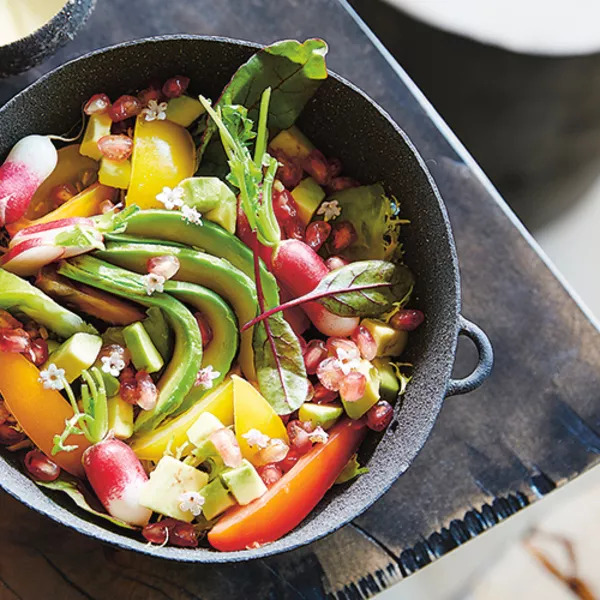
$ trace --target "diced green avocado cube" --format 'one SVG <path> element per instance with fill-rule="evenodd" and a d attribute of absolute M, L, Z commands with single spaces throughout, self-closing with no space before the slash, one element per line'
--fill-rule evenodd
<path fill-rule="evenodd" d="M 298 417 L 300 421 L 310 421 L 314 427 L 320 426 L 326 430 L 333 426 L 335 423 L 343 413 L 343 408 L 340 406 L 323 404 L 321 405 L 310 403 L 304 403 L 300 408 Z"/>
<path fill-rule="evenodd" d="M 206 519 L 210 520 L 221 514 L 236 503 L 231 495 L 220 479 L 215 479 L 202 489 L 200 493 L 203 497 L 205 501 L 203 507 L 203 514 Z"/>
<path fill-rule="evenodd" d="M 187 436 L 190 442 L 196 446 L 200 446 L 204 441 L 208 439 L 211 434 L 224 427 L 222 422 L 210 412 L 204 412 L 199 416 L 191 427 L 187 431 Z"/>
<path fill-rule="evenodd" d="M 169 360 L 173 350 L 173 336 L 171 333 L 169 325 L 161 309 L 157 307 L 153 306 L 146 311 L 147 317 L 142 322 L 147 333 L 165 361 Z"/>
<path fill-rule="evenodd" d="M 306 177 L 293 189 L 291 193 L 298 207 L 298 213 L 302 221 L 306 224 L 309 224 L 314 214 L 326 195 L 325 190 L 311 177 Z"/>
<path fill-rule="evenodd" d="M 161 355 L 153 343 L 142 322 L 136 322 L 124 328 L 123 333 L 126 345 L 130 352 L 132 361 L 135 367 L 138 371 L 143 370 L 152 373 L 159 371 L 163 367 L 164 363 Z"/>
<path fill-rule="evenodd" d="M 121 189 L 128 189 L 131 177 L 131 160 L 117 161 L 105 158 L 101 158 L 100 168 L 98 172 L 98 179 L 100 184 Z"/>
<path fill-rule="evenodd" d="M 295 125 L 287 129 L 282 131 L 272 139 L 269 145 L 269 150 L 282 152 L 290 158 L 300 160 L 306 158 L 315 147 L 308 139 Z"/>
<path fill-rule="evenodd" d="M 216 478 L 227 468 L 219 452 L 210 439 L 205 439 L 198 447 L 190 453 L 197 458 L 200 463 L 204 463 L 204 465 L 210 469 L 208 474 L 210 482 L 211 481 Z"/>
<path fill-rule="evenodd" d="M 60 346 L 61 345 L 59 341 L 48 339 L 47 342 L 47 346 L 49 355 L 56 351 Z"/>
<path fill-rule="evenodd" d="M 379 389 L 380 383 L 376 368 L 370 362 L 365 360 L 361 360 L 357 370 L 365 375 L 367 381 L 365 391 L 362 397 L 355 401 L 347 402 L 342 396 L 342 402 L 345 410 L 348 416 L 353 419 L 357 419 L 361 417 L 374 405 L 379 401 L 380 397 Z"/>
<path fill-rule="evenodd" d="M 102 339 L 96 335 L 84 333 L 76 333 L 68 339 L 56 350 L 50 355 L 43 369 L 47 368 L 49 364 L 54 364 L 59 368 L 64 369 L 66 380 L 70 383 L 79 377 L 83 371 L 91 367 L 96 360 L 102 346 Z"/>
<path fill-rule="evenodd" d="M 376 356 L 399 356 L 405 349 L 408 339 L 408 332 L 394 329 L 388 324 L 376 319 L 366 318 L 361 321 L 361 324 L 369 330 L 377 345 L 377 349 Z"/>
<path fill-rule="evenodd" d="M 79 150 L 80 154 L 91 158 L 97 161 L 102 158 L 102 154 L 99 149 L 97 143 L 99 139 L 111 133 L 112 119 L 108 113 L 96 113 L 90 115 Z"/>
<path fill-rule="evenodd" d="M 266 486 L 254 467 L 247 459 L 243 459 L 242 464 L 238 467 L 226 471 L 221 474 L 221 478 L 224 483 L 240 505 L 246 505 L 263 495 L 267 490 Z"/>
<path fill-rule="evenodd" d="M 380 394 L 383 399 L 389 402 L 395 402 L 397 398 L 400 389 L 400 385 L 394 369 L 389 360 L 382 358 L 377 358 L 372 361 L 377 370 L 380 383 Z"/>
<path fill-rule="evenodd" d="M 179 97 L 170 99 L 167 105 L 166 118 L 171 121 L 183 127 L 189 127 L 205 110 L 201 103 L 197 99 L 184 95 Z"/>
<path fill-rule="evenodd" d="M 120 396 L 116 395 L 108 399 L 108 428 L 116 438 L 123 440 L 130 438 L 133 434 L 133 420 L 134 414 L 132 405 L 122 400 Z"/>
<path fill-rule="evenodd" d="M 101 374 L 104 384 L 106 392 L 107 398 L 110 398 L 117 395 L 120 389 L 120 383 L 118 379 L 112 375 L 101 370 Z"/>
<path fill-rule="evenodd" d="M 161 514 L 167 516 L 187 522 L 191 522 L 195 516 L 189 511 L 183 511 L 180 507 L 182 494 L 193 492 L 199 492 L 208 482 L 207 474 L 170 456 L 164 456 L 159 462 L 147 481 L 141 489 L 139 503 L 143 506 Z"/>

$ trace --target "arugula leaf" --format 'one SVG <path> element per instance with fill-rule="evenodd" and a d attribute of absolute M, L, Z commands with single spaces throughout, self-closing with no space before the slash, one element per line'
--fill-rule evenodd
<path fill-rule="evenodd" d="M 351 263 L 328 273 L 315 288 L 312 293 L 316 295 L 325 292 L 329 294 L 318 299 L 331 313 L 341 316 L 377 317 L 389 310 L 393 302 L 404 297 L 413 286 L 414 280 L 412 273 L 406 266 L 384 261 L 369 260 Z M 381 287 L 365 288 L 358 290 L 352 289 L 381 283 Z"/>
<path fill-rule="evenodd" d="M 257 376 L 261 393 L 278 414 L 288 414 L 299 408 L 306 400 L 308 393 L 308 382 L 300 345 L 297 337 L 281 313 L 277 314 L 266 319 L 265 326 L 258 326 L 254 328 L 253 343 Z M 270 334 L 270 340 L 267 330 L 267 323 Z"/>
<path fill-rule="evenodd" d="M 236 71 L 214 108 L 239 103 L 248 109 L 248 117 L 254 121 L 258 116 L 262 92 L 269 86 L 272 90 L 272 98 L 268 114 L 268 127 L 275 130 L 288 128 L 295 122 L 306 104 L 314 94 L 323 80 L 327 78 L 327 70 L 325 60 L 328 48 L 326 43 L 319 39 L 309 39 L 302 43 L 292 39 L 277 42 L 260 50 Z M 200 156 L 204 153 L 216 129 L 215 124 L 209 122 L 205 127 L 201 143 L 198 150 Z"/>
<path fill-rule="evenodd" d="M 63 474 L 60 479 L 49 482 L 35 481 L 39 486 L 56 491 L 61 491 L 67 494 L 75 503 L 79 507 L 89 513 L 107 520 L 116 525 L 127 529 L 134 530 L 138 528 L 99 510 L 93 508 L 88 499 L 89 494 L 84 493 L 80 486 L 75 479 L 68 478 Z"/>

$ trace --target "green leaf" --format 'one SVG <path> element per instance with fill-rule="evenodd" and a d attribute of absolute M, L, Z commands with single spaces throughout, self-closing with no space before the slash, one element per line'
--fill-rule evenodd
<path fill-rule="evenodd" d="M 286 40 L 277 42 L 260 50 L 238 69 L 223 91 L 214 108 L 231 104 L 244 105 L 248 110 L 248 117 L 253 120 L 257 120 L 262 92 L 269 87 L 273 90 L 268 115 L 268 127 L 275 130 L 288 128 L 295 122 L 306 104 L 314 94 L 323 80 L 327 78 L 327 70 L 325 60 L 328 48 L 326 43 L 319 39 L 310 39 L 302 43 L 295 40 Z M 203 154 L 216 128 L 211 121 L 206 127 L 198 153 Z"/>
<path fill-rule="evenodd" d="M 134 530 L 137 528 L 119 519 L 113 517 L 106 513 L 92 507 L 91 502 L 93 502 L 92 498 L 87 499 L 90 495 L 84 492 L 75 479 L 68 478 L 64 475 L 59 479 L 49 482 L 35 481 L 39 486 L 56 491 L 61 491 L 67 494 L 75 503 L 79 507 L 89 513 L 107 520 L 116 525 L 127 529 Z"/>
<path fill-rule="evenodd" d="M 358 476 L 369 472 L 369 469 L 366 467 L 361 467 L 359 463 L 357 457 L 356 452 L 350 459 L 334 483 L 337 484 L 341 484 L 351 480 Z"/>
<path fill-rule="evenodd" d="M 280 312 L 268 318 L 265 322 L 254 327 L 253 343 L 257 376 L 261 393 L 278 414 L 288 414 L 299 408 L 306 401 L 308 392 L 308 382 L 303 357 L 298 339 Z M 275 351 L 274 352 L 265 327 L 269 327 Z"/>
<path fill-rule="evenodd" d="M 333 313 L 340 316 L 347 316 L 376 317 L 389 310 L 393 302 L 405 296 L 408 291 L 412 288 L 414 281 L 413 275 L 406 266 L 378 260 L 368 260 L 351 263 L 328 273 L 310 294 L 315 295 L 328 292 L 329 294 L 316 300 Z M 381 287 L 364 288 L 370 285 L 377 285 Z"/>

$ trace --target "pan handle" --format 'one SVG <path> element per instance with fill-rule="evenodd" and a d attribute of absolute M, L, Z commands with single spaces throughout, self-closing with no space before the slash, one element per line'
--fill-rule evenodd
<path fill-rule="evenodd" d="M 478 326 L 459 315 L 458 323 L 459 331 L 459 335 L 464 335 L 473 341 L 477 349 L 479 356 L 478 362 L 472 373 L 465 377 L 460 379 L 450 379 L 448 385 L 446 395 L 447 397 L 455 395 L 467 393 L 479 387 L 490 374 L 493 366 L 493 351 L 492 346 L 487 336 Z"/>

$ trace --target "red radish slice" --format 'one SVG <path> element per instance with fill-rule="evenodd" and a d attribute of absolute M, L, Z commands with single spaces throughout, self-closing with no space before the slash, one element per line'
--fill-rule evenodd
<path fill-rule="evenodd" d="M 28 276 L 35 275 L 40 268 L 45 265 L 60 259 L 64 256 L 65 252 L 64 248 L 48 244 L 38 238 L 32 238 L 24 241 L 11 248 L 0 260 L 0 266 L 5 269 L 15 274 L 22 276 Z"/>
<path fill-rule="evenodd" d="M 43 181 L 52 173 L 57 163 L 57 152 L 51 140 L 47 136 L 30 135 L 17 142 L 0 168 L 0 227 L 15 222 L 24 215 L 35 192 Z"/>
<path fill-rule="evenodd" d="M 147 524 L 151 516 L 152 512 L 138 503 L 141 490 L 148 478 L 139 460 L 131 448 L 126 444 L 116 439 L 106 439 L 88 448 L 83 455 L 83 465 L 89 482 L 101 503 L 110 515 L 133 525 L 143 526 Z"/>
<path fill-rule="evenodd" d="M 9 248 L 28 239 L 48 236 L 49 240 L 53 241 L 54 237 L 61 232 L 70 230 L 77 226 L 95 229 L 95 225 L 92 220 L 84 218 L 75 217 L 73 218 L 63 219 L 31 226 L 18 231 L 11 240 Z"/>

